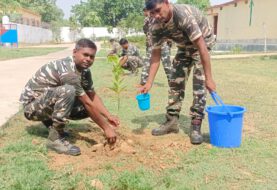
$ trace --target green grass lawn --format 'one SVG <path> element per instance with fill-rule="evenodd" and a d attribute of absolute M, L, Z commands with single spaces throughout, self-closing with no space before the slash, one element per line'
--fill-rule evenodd
<path fill-rule="evenodd" d="M 277 154 L 277 130 L 276 126 L 277 108 L 276 94 L 277 90 L 277 63 L 276 58 L 261 58 L 218 60 L 212 62 L 214 77 L 217 83 L 218 94 L 222 97 L 225 103 L 245 106 L 247 110 L 244 121 L 243 142 L 241 147 L 237 149 L 221 149 L 210 146 L 207 119 L 203 124 L 203 132 L 206 138 L 206 142 L 199 146 L 194 146 L 186 152 L 178 151 L 181 162 L 176 166 L 161 172 L 140 164 L 131 170 L 118 171 L 113 169 L 113 165 L 124 164 L 123 160 L 115 163 L 111 162 L 103 166 L 103 173 L 87 175 L 82 172 L 75 172 L 73 166 L 61 167 L 58 171 L 49 168 L 50 157 L 44 145 L 47 135 L 47 130 L 40 125 L 36 128 L 26 128 L 30 123 L 19 113 L 8 121 L 0 130 L 0 189 L 93 189 L 90 185 L 91 180 L 97 178 L 103 182 L 105 189 L 149 190 L 154 189 L 160 190 L 167 189 L 181 190 L 191 189 L 277 189 L 277 166 L 276 162 Z M 121 109 L 117 113 L 116 97 L 107 87 L 111 87 L 112 77 L 112 66 L 104 59 L 97 59 L 92 69 L 95 87 L 109 110 L 119 115 L 123 126 L 131 130 L 137 129 L 143 126 L 149 129 L 156 127 L 164 120 L 165 107 L 167 103 L 167 86 L 165 76 L 161 68 L 158 74 L 155 83 L 151 91 L 152 97 L 151 110 L 146 112 L 139 112 L 135 99 L 136 91 L 135 86 L 139 81 L 139 77 L 125 75 L 124 81 L 127 88 L 122 95 Z M 181 135 L 188 141 L 187 131 L 189 126 L 188 112 L 192 101 L 192 86 L 190 77 L 186 95 L 180 120 L 182 131 Z M 213 104 L 210 97 L 207 104 Z M 169 158 L 166 162 L 173 162 Z"/>
<path fill-rule="evenodd" d="M 46 55 L 46 54 L 58 51 L 65 49 L 66 48 L 60 47 L 56 47 L 54 48 L 0 48 L 0 61 L 4 60 L 20 58 L 27 57 L 35 56 Z"/>

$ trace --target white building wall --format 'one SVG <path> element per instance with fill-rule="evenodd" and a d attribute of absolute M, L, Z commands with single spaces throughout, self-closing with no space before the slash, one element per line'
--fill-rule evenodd
<path fill-rule="evenodd" d="M 61 41 L 65 43 L 75 42 L 77 39 L 82 38 L 88 38 L 93 39 L 101 37 L 118 38 L 120 38 L 124 36 L 125 35 L 116 28 L 113 28 L 113 32 L 111 33 L 108 32 L 108 28 L 106 27 L 85 27 L 81 29 L 74 31 L 70 30 L 70 27 L 62 27 L 61 30 Z M 125 36 L 139 35 L 143 35 L 143 33 L 137 33 L 133 32 L 130 30 L 128 34 Z"/>
<path fill-rule="evenodd" d="M 19 43 L 24 43 L 37 44 L 51 42 L 53 39 L 53 34 L 51 30 L 46 29 L 38 27 L 31 26 L 19 24 L 17 24 L 18 30 L 18 39 Z"/>

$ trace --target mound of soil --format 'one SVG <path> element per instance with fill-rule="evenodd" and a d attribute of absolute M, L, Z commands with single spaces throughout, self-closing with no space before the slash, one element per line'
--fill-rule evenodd
<path fill-rule="evenodd" d="M 60 170 L 63 167 L 69 166 L 74 168 L 74 171 L 85 173 L 88 175 L 95 175 L 103 170 L 112 169 L 119 171 L 136 169 L 143 165 L 144 167 L 153 169 L 158 172 L 168 168 L 176 167 L 180 160 L 180 153 L 184 153 L 191 148 L 192 145 L 190 144 L 189 139 L 185 134 L 175 134 L 158 137 L 151 136 L 151 131 L 147 129 L 141 134 L 137 134 L 121 127 L 117 132 L 118 136 L 117 143 L 111 146 L 107 143 L 102 131 L 92 123 L 91 125 L 83 126 L 81 131 L 76 127 L 70 131 L 72 135 L 71 142 L 74 143 L 81 148 L 82 154 L 76 157 L 61 154 L 57 154 L 53 152 L 49 152 L 50 159 L 49 164 L 52 169 Z"/>

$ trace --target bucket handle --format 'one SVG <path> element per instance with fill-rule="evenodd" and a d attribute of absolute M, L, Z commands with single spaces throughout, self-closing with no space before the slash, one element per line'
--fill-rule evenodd
<path fill-rule="evenodd" d="M 216 104 L 216 105 L 223 106 L 223 107 L 226 111 L 229 116 L 233 117 L 233 113 L 229 110 L 223 102 L 221 98 L 218 96 L 216 92 L 211 92 L 211 96 L 212 98 Z"/>

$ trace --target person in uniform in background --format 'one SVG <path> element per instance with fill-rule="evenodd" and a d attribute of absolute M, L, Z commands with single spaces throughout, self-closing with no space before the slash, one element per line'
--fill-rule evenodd
<path fill-rule="evenodd" d="M 114 39 L 110 39 L 109 42 L 110 40 L 111 49 L 108 54 L 108 56 L 112 55 L 116 55 L 119 56 L 120 54 L 120 46 L 116 40 Z"/>
<path fill-rule="evenodd" d="M 79 147 L 73 145 L 64 139 L 66 135 L 64 129 L 69 119 L 77 120 L 89 117 L 102 128 L 109 143 L 116 143 L 116 134 L 113 127 L 119 127 L 119 120 L 114 116 L 110 114 L 95 91 L 93 85 L 90 68 L 94 61 L 97 48 L 95 44 L 88 39 L 80 39 L 76 44 L 75 48 L 73 51 L 73 56 L 67 57 L 63 59 L 52 61 L 42 66 L 28 82 L 25 86 L 19 100 L 23 105 L 24 115 L 28 120 L 41 121 L 49 130 L 49 134 L 47 144 L 48 148 L 57 152 L 72 155 L 79 155 L 81 152 Z"/>
<path fill-rule="evenodd" d="M 129 43 L 127 39 L 123 38 L 121 39 L 120 39 L 119 43 L 122 48 L 122 53 L 120 59 L 120 64 L 123 69 L 131 71 L 133 73 L 137 74 L 138 72 L 138 68 L 142 67 L 143 63 L 142 59 L 139 52 L 139 49 L 135 46 Z"/>
<path fill-rule="evenodd" d="M 172 70 L 170 82 L 169 101 L 167 108 L 166 122 L 158 128 L 152 130 L 152 135 L 164 135 L 170 133 L 179 133 L 178 121 L 185 93 L 185 88 L 187 79 L 193 67 L 193 104 L 190 109 L 191 113 L 190 140 L 192 144 L 201 144 L 203 141 L 203 137 L 201 133 L 201 125 L 204 117 L 204 113 L 206 102 L 206 87 L 210 93 L 216 90 L 216 86 L 212 76 L 209 51 L 210 51 L 215 42 L 215 37 L 212 28 L 209 24 L 207 19 L 200 10 L 192 6 L 183 4 L 170 4 L 168 0 L 148 0 L 145 5 L 150 14 L 155 20 L 151 28 L 153 48 L 151 58 L 151 65 L 148 79 L 145 85 L 140 88 L 141 93 L 147 93 L 151 88 L 158 69 L 159 67 L 161 55 L 161 47 L 164 42 L 169 39 L 176 43 L 178 50 L 172 64 Z"/>

